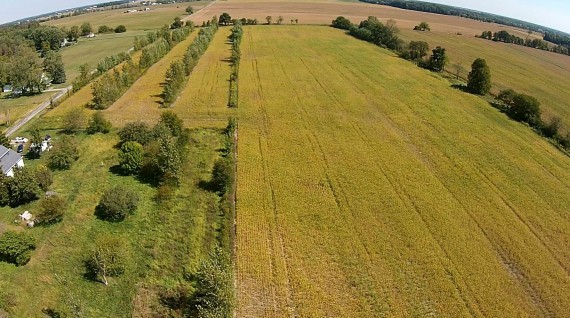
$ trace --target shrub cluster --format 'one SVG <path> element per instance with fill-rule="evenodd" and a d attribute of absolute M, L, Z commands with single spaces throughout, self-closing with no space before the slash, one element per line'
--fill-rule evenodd
<path fill-rule="evenodd" d="M 14 207 L 36 200 L 40 197 L 42 191 L 38 180 L 34 171 L 29 168 L 23 168 L 21 169 L 15 169 L 13 177 L 7 177 L 0 173 L 0 206 L 4 206 L 8 205 Z"/>
<path fill-rule="evenodd" d="M 59 142 L 54 145 L 54 149 L 50 151 L 48 159 L 48 165 L 51 169 L 56 170 L 66 170 L 70 168 L 73 163 L 79 159 L 79 148 L 77 144 L 76 140 L 71 137 L 67 136 L 63 136 Z"/>
<path fill-rule="evenodd" d="M 7 232 L 0 236 L 0 261 L 11 263 L 20 266 L 24 265 L 31 259 L 31 251 L 35 249 L 36 245 L 35 239 L 30 235 L 25 233 Z"/>
<path fill-rule="evenodd" d="M 240 23 L 236 23 L 233 28 L 230 36 L 230 40 L 232 44 L 231 63 L 231 71 L 229 85 L 229 96 L 228 107 L 237 107 L 238 103 L 238 83 L 239 65 L 241 56 L 241 52 L 240 47 L 243 31 L 242 27 Z"/>
<path fill-rule="evenodd" d="M 118 133 L 121 140 L 121 145 L 119 155 L 119 164 L 123 172 L 127 174 L 136 174 L 152 183 L 174 186 L 179 184 L 180 176 L 183 162 L 186 157 L 186 147 L 189 141 L 189 130 L 183 128 L 183 122 L 177 115 L 170 111 L 162 112 L 160 121 L 151 129 L 147 124 L 140 122 L 129 123 Z"/>
<path fill-rule="evenodd" d="M 116 187 L 108 189 L 101 198 L 95 212 L 96 216 L 102 219 L 113 222 L 123 221 L 127 216 L 133 214 L 137 208 L 139 198 L 137 194 L 131 190 L 123 186 L 116 186 Z"/>

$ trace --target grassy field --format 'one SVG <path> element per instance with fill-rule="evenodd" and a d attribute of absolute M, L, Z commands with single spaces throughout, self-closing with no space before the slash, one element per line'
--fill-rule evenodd
<path fill-rule="evenodd" d="M 10 95 L 0 93 L 0 124 L 3 131 L 6 127 L 7 129 L 6 123 L 9 118 L 11 123 L 13 123 L 37 106 L 46 100 L 49 100 L 50 97 L 56 95 L 58 92 L 46 92 L 37 95 L 29 96 L 23 96 L 16 98 L 11 98 Z"/>
<path fill-rule="evenodd" d="M 485 58 L 492 72 L 493 92 L 497 93 L 503 89 L 510 88 L 536 97 L 542 103 L 545 117 L 557 116 L 561 117 L 566 128 L 570 133 L 570 104 L 564 92 L 566 87 L 570 87 L 570 57 L 520 46 L 489 41 L 469 36 L 460 36 L 435 26 L 431 32 L 416 32 L 406 29 L 402 31 L 402 36 L 406 41 L 417 40 L 427 41 L 431 47 L 440 46 L 445 47 L 449 56 L 448 70 L 454 72 L 452 64 L 460 63 L 466 71 L 471 69 L 471 63 L 477 58 Z M 462 74 L 463 79 L 467 77 L 467 71 Z"/>
<path fill-rule="evenodd" d="M 147 31 L 160 28 L 166 24 L 170 24 L 176 17 L 181 17 L 186 15 L 185 9 L 189 4 L 196 10 L 210 3 L 210 1 L 198 1 L 190 3 L 171 4 L 152 6 L 150 11 L 129 13 L 125 13 L 126 9 L 120 9 L 103 11 L 55 20 L 44 23 L 50 25 L 61 27 L 70 27 L 75 25 L 79 26 L 85 22 L 89 22 L 96 32 L 99 26 L 106 25 L 113 28 L 119 25 L 124 25 L 128 31 Z M 145 7 L 137 7 L 138 10 Z"/>
<path fill-rule="evenodd" d="M 0 209 L 0 231 L 7 230 L 27 231 L 37 238 L 38 245 L 29 264 L 20 268 L 0 261 L 0 290 L 11 295 L 15 301 L 10 304 L 11 317 L 44 317 L 41 308 L 70 308 L 77 305 L 81 317 L 125 317 L 140 316 L 153 311 L 160 302 L 158 298 L 159 291 L 177 286 L 185 280 L 184 275 L 195 270 L 199 262 L 208 252 L 213 241 L 213 232 L 217 226 L 209 208 L 219 200 L 216 195 L 199 187 L 199 181 L 209 180 L 212 163 L 218 155 L 216 151 L 221 145 L 221 135 L 216 131 L 192 131 L 193 143 L 187 155 L 191 158 L 183 168 L 182 184 L 175 197 L 167 201 L 155 202 L 156 189 L 133 178 L 113 174 L 111 168 L 117 164 L 116 149 L 112 148 L 118 141 L 116 134 L 88 136 L 80 135 L 81 157 L 69 171 L 56 172 L 52 188 L 66 199 L 69 207 L 62 222 L 48 227 L 39 227 L 25 230 L 25 226 L 13 222 L 23 210 L 37 211 L 37 202 L 13 209 L 5 207 Z M 112 233 L 126 242 L 130 256 L 125 274 L 111 280 L 109 286 L 85 278 L 83 261 L 95 238 L 104 233 Z M 122 184 L 137 192 L 141 199 L 135 215 L 120 223 L 111 223 L 99 220 L 94 215 L 94 209 L 102 193 L 108 188 L 118 184 Z M 34 166 L 45 162 L 41 160 L 26 161 L 26 166 Z M 55 141 L 61 136 L 52 131 Z"/>
<path fill-rule="evenodd" d="M 227 107 L 229 90 L 230 65 L 229 60 L 231 53 L 230 51 L 231 47 L 227 41 L 230 33 L 230 27 L 222 27 L 217 32 L 204 55 L 200 59 L 193 71 L 186 86 L 172 107 L 172 110 L 185 120 L 185 124 L 190 127 L 223 128 L 226 126 L 228 117 L 235 112 Z"/>
<path fill-rule="evenodd" d="M 74 93 L 68 98 L 54 108 L 47 111 L 42 117 L 37 120 L 37 125 L 43 129 L 61 129 L 63 124 L 63 118 L 70 110 L 77 108 L 83 108 L 86 115 L 90 115 L 95 111 L 87 107 L 87 106 L 91 101 L 93 97 L 92 92 L 92 86 L 96 80 L 85 86 L 78 91 Z M 132 58 L 137 64 L 142 53 L 141 51 L 133 53 Z M 121 70 L 122 63 L 117 66 Z M 113 72 L 113 69 L 112 69 L 107 72 Z"/>
<path fill-rule="evenodd" d="M 187 39 L 177 44 L 166 56 L 149 68 L 143 76 L 133 84 L 129 90 L 116 102 L 105 111 L 107 118 L 112 121 L 114 125 L 121 126 L 129 121 L 142 120 L 150 123 L 154 123 L 158 120 L 163 109 L 160 104 L 162 100 L 160 96 L 163 90 L 162 84 L 165 80 L 165 75 L 166 71 L 172 62 L 178 60 L 183 57 L 190 44 L 193 42 L 198 30 L 189 35 Z"/>
<path fill-rule="evenodd" d="M 477 97 L 450 88 L 447 81 L 398 58 L 391 53 L 328 27 L 249 27 L 245 29 L 240 72 L 240 118 L 238 152 L 237 233 L 238 317 L 484 317 L 524 317 L 563 316 L 570 311 L 570 254 L 566 245 L 570 237 L 570 222 L 566 216 L 570 202 L 570 159 L 524 126 L 510 120 Z"/>

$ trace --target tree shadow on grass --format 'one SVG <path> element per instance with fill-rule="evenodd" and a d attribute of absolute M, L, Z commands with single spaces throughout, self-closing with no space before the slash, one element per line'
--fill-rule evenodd
<path fill-rule="evenodd" d="M 216 188 L 212 181 L 210 180 L 200 180 L 197 184 L 199 188 L 205 191 L 212 192 L 216 192 Z"/>
<path fill-rule="evenodd" d="M 470 93 L 470 91 L 469 91 L 467 86 L 462 84 L 452 84 L 451 87 L 458 90 L 462 91 L 466 93 Z"/>

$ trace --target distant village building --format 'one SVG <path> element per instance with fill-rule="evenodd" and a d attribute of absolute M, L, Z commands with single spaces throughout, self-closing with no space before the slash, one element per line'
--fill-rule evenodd
<path fill-rule="evenodd" d="M 0 164 L 3 174 L 10 177 L 14 177 L 14 169 L 24 167 L 24 162 L 22 156 L 16 152 L 1 145 L 0 146 Z"/>

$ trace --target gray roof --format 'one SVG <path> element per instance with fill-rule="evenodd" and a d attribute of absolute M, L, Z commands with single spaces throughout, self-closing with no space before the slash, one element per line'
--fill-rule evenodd
<path fill-rule="evenodd" d="M 2 169 L 2 173 L 6 174 L 9 170 L 13 168 L 21 159 L 21 155 L 14 151 L 5 147 L 5 146 L 0 145 L 0 164 Z"/>

